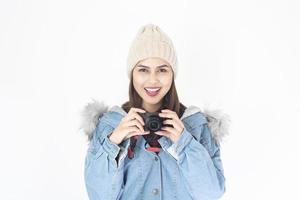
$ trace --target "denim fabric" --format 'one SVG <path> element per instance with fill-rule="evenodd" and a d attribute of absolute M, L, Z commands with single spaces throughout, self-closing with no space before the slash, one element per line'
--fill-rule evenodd
<path fill-rule="evenodd" d="M 223 167 L 220 155 L 220 148 L 214 140 L 210 131 L 207 120 L 201 112 L 197 112 L 190 115 L 183 115 L 181 119 L 185 127 L 183 132 L 175 144 L 167 137 L 162 137 L 158 140 L 162 148 L 158 155 L 145 149 L 145 140 L 142 136 L 137 140 L 134 157 L 130 160 L 127 155 L 130 140 L 123 141 L 120 145 L 113 144 L 108 138 L 109 134 L 117 127 L 124 114 L 116 111 L 107 111 L 100 117 L 89 145 L 85 159 L 84 175 L 87 192 L 90 200 L 197 200 L 208 200 L 219 199 L 225 192 L 225 180 Z"/>

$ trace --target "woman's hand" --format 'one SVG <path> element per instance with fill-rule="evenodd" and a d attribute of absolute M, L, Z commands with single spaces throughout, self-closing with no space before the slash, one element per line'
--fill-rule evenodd
<path fill-rule="evenodd" d="M 151 133 L 149 132 L 151 131 L 144 132 L 143 126 L 145 125 L 143 120 L 141 116 L 137 112 L 143 113 L 147 112 L 143 110 L 138 108 L 131 108 L 130 110 L 125 117 L 123 117 L 120 123 L 116 128 L 111 134 L 109 137 L 110 141 L 118 145 L 124 140 L 136 135 L 143 135 Z"/>
<path fill-rule="evenodd" d="M 168 124 L 173 126 L 174 127 L 163 126 L 161 131 L 156 131 L 155 134 L 164 136 L 170 139 L 173 143 L 177 141 L 180 137 L 184 129 L 184 125 L 183 123 L 178 117 L 177 113 L 173 111 L 167 109 L 163 109 L 161 113 L 159 113 L 159 116 L 165 118 L 171 118 L 166 120 L 165 121 L 164 119 L 163 124 Z"/>

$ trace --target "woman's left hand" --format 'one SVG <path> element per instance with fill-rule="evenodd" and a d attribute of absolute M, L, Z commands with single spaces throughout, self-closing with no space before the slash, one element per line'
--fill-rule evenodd
<path fill-rule="evenodd" d="M 163 109 L 161 113 L 159 113 L 159 116 L 163 118 L 170 118 L 163 121 L 163 124 L 168 124 L 173 126 L 174 127 L 163 126 L 161 131 L 156 131 L 155 134 L 164 136 L 170 139 L 173 143 L 177 141 L 180 137 L 184 129 L 184 125 L 183 123 L 178 117 L 177 113 L 173 111 L 167 109 Z"/>

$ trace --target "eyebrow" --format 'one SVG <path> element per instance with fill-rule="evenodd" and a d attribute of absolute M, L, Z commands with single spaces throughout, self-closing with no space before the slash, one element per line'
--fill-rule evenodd
<path fill-rule="evenodd" d="M 169 67 L 169 66 L 165 64 L 163 65 L 157 66 L 157 68 Z M 145 66 L 140 64 L 136 67 L 140 67 L 151 68 L 149 66 Z"/>

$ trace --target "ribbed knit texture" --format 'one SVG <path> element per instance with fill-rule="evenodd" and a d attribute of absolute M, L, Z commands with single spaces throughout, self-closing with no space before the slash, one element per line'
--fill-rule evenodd
<path fill-rule="evenodd" d="M 152 24 L 148 24 L 141 27 L 135 37 L 129 50 L 127 61 L 127 73 L 130 80 L 132 71 L 132 70 L 138 62 L 146 58 L 153 57 L 157 57 L 163 59 L 168 62 L 171 66 L 173 70 L 174 74 L 174 79 L 176 78 L 178 69 L 177 68 L 178 63 L 177 58 L 176 52 L 173 44 L 171 40 L 168 35 L 161 30 L 161 28 L 156 25 Z"/>

